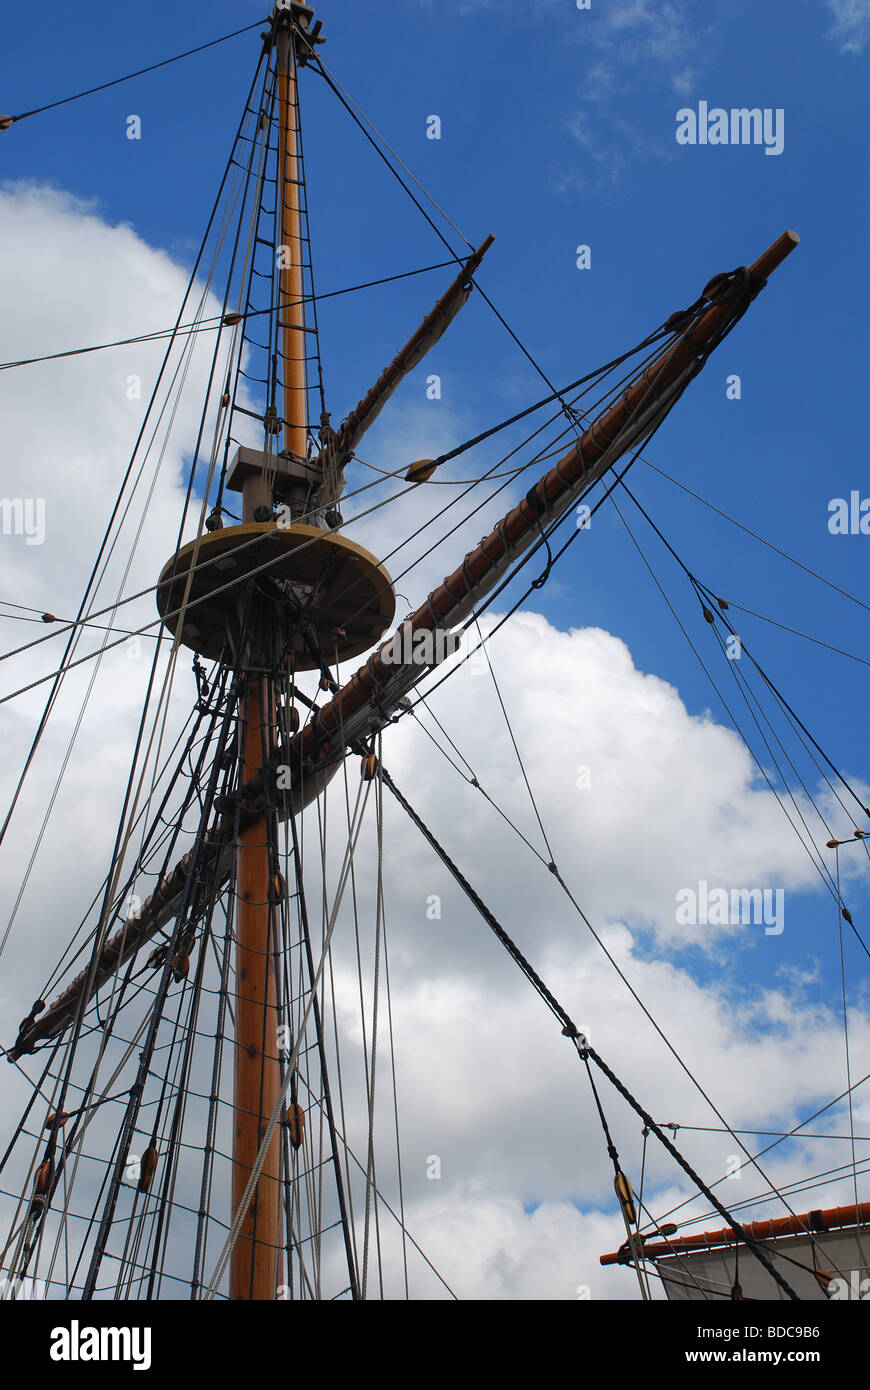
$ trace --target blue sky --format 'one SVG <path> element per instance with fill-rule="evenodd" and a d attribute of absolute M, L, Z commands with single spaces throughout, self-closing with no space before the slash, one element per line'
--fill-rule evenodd
<path fill-rule="evenodd" d="M 632 345 L 675 310 L 691 304 L 712 274 L 751 261 L 788 226 L 802 241 L 675 410 L 644 455 L 726 513 L 869 604 L 870 535 L 830 535 L 828 503 L 853 491 L 870 498 L 864 415 L 867 338 L 865 306 L 868 182 L 865 176 L 870 0 L 768 0 L 711 7 L 674 0 L 593 0 L 588 12 L 563 3 L 386 3 L 374 6 L 323 0 L 324 61 L 471 242 L 496 233 L 480 282 L 552 380 L 562 385 Z M 130 224 L 140 238 L 187 266 L 199 239 L 257 57 L 257 31 L 167 69 L 25 122 L 0 137 L 0 179 L 46 182 L 90 201 L 106 222 Z M 307 74 L 302 95 L 317 287 L 327 290 L 445 259 L 443 248 L 322 84 Z M 265 16 L 267 5 L 219 0 L 208 8 L 143 2 L 134 9 L 96 0 L 82 11 L 60 7 L 38 33 L 26 8 L 5 15 L 0 108 L 16 113 L 159 59 Z M 628 481 L 685 563 L 717 594 L 868 660 L 868 611 L 787 563 L 638 462 Z M 726 720 L 721 707 L 612 509 L 605 506 L 531 604 L 557 628 L 600 627 L 625 641 L 638 668 L 674 684 L 690 713 Z M 544 394 L 546 388 L 483 303 L 474 301 L 397 396 L 394 409 L 412 423 L 428 408 L 456 443 Z M 868 668 L 752 618 L 734 615 L 746 643 L 841 771 L 869 785 Z M 339 419 L 368 387 L 451 278 L 444 271 L 324 304 L 321 325 L 331 409 Z M 756 939 L 729 955 L 729 980 L 738 991 L 772 987 L 784 965 L 820 976 L 807 984 L 811 997 L 834 999 L 839 967 L 831 900 L 815 892 L 789 895 L 787 938 Z M 760 146 L 680 146 L 675 141 L 676 112 L 708 105 L 782 109 L 785 149 L 772 157 Z M 619 500 L 671 600 L 725 691 L 733 685 L 685 580 L 642 520 Z M 680 957 L 702 985 L 715 979 L 723 961 L 691 948 Z M 870 938 L 867 889 L 856 881 L 847 894 L 857 926 Z M 425 403 L 424 376 L 431 370 L 444 378 L 442 402 Z M 126 117 L 141 116 L 142 140 L 125 139 Z M 372 458 L 390 426 L 381 422 L 365 445 Z M 726 400 L 726 376 L 741 376 L 741 400 Z M 867 961 L 848 943 L 856 986 Z M 425 138 L 429 115 L 442 118 L 442 139 Z M 576 268 L 577 245 L 591 247 L 591 269 Z M 64 269 L 61 243 L 52 275 Z"/>

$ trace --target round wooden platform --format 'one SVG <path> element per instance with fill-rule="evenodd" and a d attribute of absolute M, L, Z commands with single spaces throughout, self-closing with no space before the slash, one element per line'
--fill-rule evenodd
<path fill-rule="evenodd" d="M 327 664 L 335 664 L 336 645 L 340 661 L 368 652 L 390 627 L 396 609 L 391 577 L 371 553 L 342 535 L 299 524 L 281 528 L 273 522 L 243 524 L 208 533 L 185 546 L 163 567 L 157 587 L 157 606 L 167 628 L 176 635 L 190 569 L 196 557 L 180 641 L 209 660 L 230 659 L 239 640 L 240 621 L 246 604 L 247 582 L 257 570 L 268 594 L 271 580 L 291 582 L 295 598 L 305 607 Z M 301 641 L 296 644 L 297 670 L 315 669 L 317 664 Z M 289 628 L 296 604 L 273 590 L 270 596 L 281 605 Z"/>

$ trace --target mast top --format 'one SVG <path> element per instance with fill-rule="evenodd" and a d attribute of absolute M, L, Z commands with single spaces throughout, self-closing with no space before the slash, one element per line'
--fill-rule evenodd
<path fill-rule="evenodd" d="M 275 7 L 273 13 L 273 18 L 283 13 L 288 13 L 295 18 L 301 18 L 307 27 L 314 14 L 313 7 L 300 3 L 296 0 L 275 0 Z"/>
<path fill-rule="evenodd" d="M 292 28 L 297 36 L 297 62 L 303 66 L 313 54 L 314 46 L 326 42 L 321 33 L 322 21 L 316 20 L 311 28 L 314 17 L 314 8 L 297 0 L 275 0 L 275 6 L 272 14 L 273 30 Z"/>

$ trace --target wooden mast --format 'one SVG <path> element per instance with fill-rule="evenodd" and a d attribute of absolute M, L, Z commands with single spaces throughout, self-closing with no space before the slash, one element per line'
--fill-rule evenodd
<path fill-rule="evenodd" d="M 233 1215 L 238 1211 L 267 1126 L 279 1096 L 281 1080 L 278 1050 L 278 1017 L 275 967 L 278 917 L 272 901 L 266 819 L 240 832 L 237 859 L 236 967 L 233 1177 Z M 277 181 L 279 294 L 278 311 L 283 357 L 284 449 L 304 460 L 307 452 L 307 405 L 304 322 L 299 144 L 297 114 L 297 73 L 294 8 L 279 2 L 275 9 L 279 116 Z M 276 1129 L 234 1249 L 230 1269 L 230 1297 L 235 1300 L 274 1301 L 282 1281 L 281 1236 L 281 1129 Z M 243 780 L 262 772 L 275 746 L 276 709 L 270 681 L 263 676 L 250 679 L 244 701 Z M 243 488 L 243 522 L 255 521 L 255 506 L 273 501 L 267 479 L 261 474 Z"/>
<path fill-rule="evenodd" d="M 277 41 L 279 84 L 278 205 L 281 211 L 280 260 L 280 290 L 278 308 L 284 356 L 284 396 L 285 448 L 304 460 L 307 452 L 307 406 L 303 288 L 302 240 L 298 114 L 297 67 L 294 32 L 287 24 L 278 31 Z"/>

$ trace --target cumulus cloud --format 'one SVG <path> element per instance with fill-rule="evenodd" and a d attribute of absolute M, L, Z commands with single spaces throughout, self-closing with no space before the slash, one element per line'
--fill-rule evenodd
<path fill-rule="evenodd" d="M 158 342 L 5 371 L 0 379 L 5 442 L 0 489 L 5 498 L 37 499 L 44 507 L 45 537 L 41 545 L 28 545 L 24 534 L 5 534 L 0 545 L 0 580 L 3 595 L 24 606 L 31 618 L 46 610 L 62 620 L 74 617 L 135 441 L 162 352 Z M 3 189 L 0 239 L 6 275 L 1 358 L 18 359 L 165 328 L 176 316 L 188 274 L 161 251 L 147 247 L 129 226 L 109 226 L 96 208 L 55 189 L 30 186 Z M 70 758 L 67 787 L 56 808 L 58 818 L 43 847 L 46 862 L 62 863 L 76 883 L 81 870 L 93 870 L 95 862 L 70 850 L 84 808 L 96 856 L 108 849 L 109 808 L 118 808 L 119 773 L 129 761 L 130 734 L 144 693 L 154 638 L 108 651 Z M 206 382 L 207 354 L 198 349 L 190 370 L 191 394 L 181 407 L 167 448 L 148 455 L 133 507 L 123 522 L 114 552 L 106 556 L 97 606 L 110 605 L 120 588 L 131 595 L 150 587 L 175 546 L 181 512 L 183 461 L 192 448 Z M 33 815 L 63 763 L 93 669 L 89 662 L 70 674 L 25 789 L 21 815 L 33 839 Z M 3 769 L 10 795 L 50 686 L 44 683 L 28 695 L 1 706 L 6 746 L 16 752 Z M 5 694 L 53 672 L 67 639 L 57 636 L 3 664 L 2 690 Z M 52 628 L 7 617 L 2 620 L 5 652 L 50 633 Z M 119 610 L 114 626 L 120 635 L 154 619 L 154 601 L 151 593 Z M 16 822 L 6 852 L 4 879 L 8 891 L 21 867 L 25 841 Z M 82 633 L 77 656 L 98 652 L 110 620 L 106 615 Z M 147 517 L 142 520 L 142 498 L 151 493 Z M 43 876 L 38 873 L 33 891 L 45 892 Z"/>

